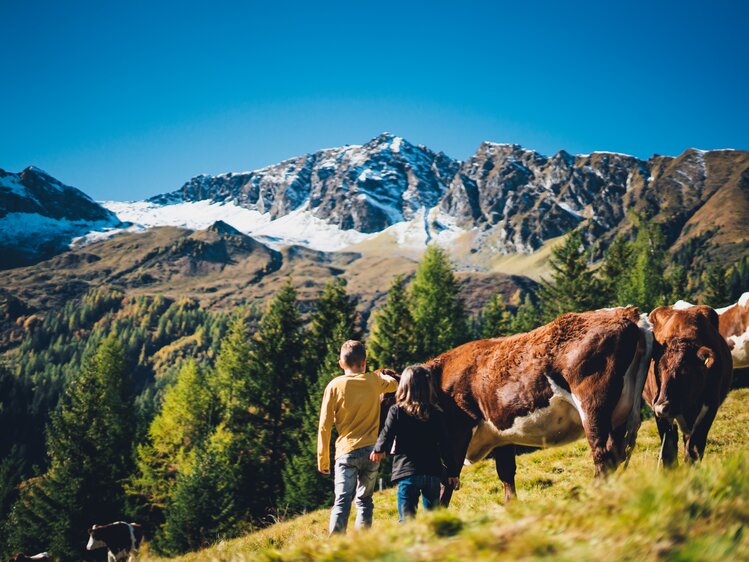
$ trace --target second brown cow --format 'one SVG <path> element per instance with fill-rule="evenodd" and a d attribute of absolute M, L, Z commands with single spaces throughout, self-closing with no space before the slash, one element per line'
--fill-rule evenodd
<path fill-rule="evenodd" d="M 661 457 L 666 466 L 675 464 L 677 454 L 678 428 L 682 430 L 685 449 L 685 461 L 692 462 L 701 459 L 704 453 L 708 433 L 720 405 L 725 398 L 730 387 L 733 373 L 731 351 L 719 331 L 719 321 L 717 312 L 708 306 L 691 306 L 682 310 L 668 305 L 654 309 L 650 315 L 655 340 L 652 363 L 650 367 L 643 395 L 655 412 L 657 425 L 662 442 Z"/>
<path fill-rule="evenodd" d="M 515 445 L 548 447 L 568 443 L 585 435 L 591 447 L 596 476 L 611 470 L 629 457 L 639 428 L 641 397 L 652 349 L 652 335 L 648 319 L 633 307 L 564 314 L 547 325 L 527 333 L 508 337 L 471 342 L 444 353 L 428 363 L 439 385 L 442 405 L 446 415 L 456 465 L 477 461 L 491 453 L 495 460 L 498 475 L 504 485 L 506 500 L 515 494 Z M 448 505 L 453 490 L 443 490 L 442 504 Z"/>

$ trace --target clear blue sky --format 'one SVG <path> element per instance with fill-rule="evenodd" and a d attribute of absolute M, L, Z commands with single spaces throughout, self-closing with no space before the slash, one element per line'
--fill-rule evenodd
<path fill-rule="evenodd" d="M 562 148 L 574 153 L 608 149 L 646 158 L 653 154 L 679 154 L 685 147 L 749 149 L 749 2 L 741 1 L 558 2 L 490 1 L 332 1 L 276 2 L 88 0 L 0 0 L 0 167 L 15 172 L 32 163 L 99 199 L 136 199 L 176 189 L 194 174 L 253 169 L 324 147 L 362 143 L 385 130 L 464 160 L 482 141 L 515 142 L 549 155 Z"/>

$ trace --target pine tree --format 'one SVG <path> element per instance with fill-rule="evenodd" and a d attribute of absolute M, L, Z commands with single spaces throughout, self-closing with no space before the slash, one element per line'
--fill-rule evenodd
<path fill-rule="evenodd" d="M 510 329 L 510 333 L 526 333 L 540 326 L 544 323 L 544 316 L 542 312 L 533 300 L 530 294 L 526 294 L 522 303 L 518 308 L 511 323 Z"/>
<path fill-rule="evenodd" d="M 94 354 L 87 358 L 80 372 L 75 373 L 67 385 L 57 410 L 53 413 L 48 432 L 49 471 L 21 497 L 14 507 L 9 531 L 11 546 L 19 550 L 26 550 L 28 537 L 23 527 L 40 520 L 49 522 L 46 547 L 61 561 L 81 560 L 86 540 L 86 530 L 93 524 L 122 519 L 124 506 L 124 493 L 122 484 L 132 467 L 132 440 L 134 427 L 131 384 L 122 347 L 112 335 L 101 342 Z"/>
<path fill-rule="evenodd" d="M 303 362 L 304 330 L 297 303 L 297 292 L 289 282 L 280 290 L 261 319 L 259 328 L 252 342 L 251 366 L 253 383 L 256 387 L 256 393 L 249 398 L 249 405 L 259 422 L 261 438 L 260 451 L 265 472 L 260 478 L 267 487 L 264 500 L 267 506 L 276 506 L 283 494 L 283 470 L 289 451 L 293 449 L 301 425 L 302 413 L 298 405 L 305 403 L 306 391 Z"/>
<path fill-rule="evenodd" d="M 689 281 L 686 269 L 682 266 L 672 262 L 671 270 L 667 276 L 667 285 L 669 293 L 669 296 L 667 300 L 668 303 L 674 303 L 680 300 L 690 300 L 688 292 Z"/>
<path fill-rule="evenodd" d="M 719 265 L 710 265 L 705 272 L 705 285 L 704 298 L 705 304 L 715 308 L 722 307 L 728 305 L 731 298 L 731 292 L 729 287 L 726 273 L 726 269 Z"/>
<path fill-rule="evenodd" d="M 624 302 L 637 306 L 642 310 L 649 311 L 661 305 L 666 304 L 670 295 L 670 288 L 665 273 L 666 266 L 665 262 L 666 254 L 665 236 L 660 226 L 648 223 L 639 217 L 635 217 L 638 229 L 637 237 L 633 246 L 633 256 L 632 265 L 627 280 L 622 289 L 622 298 Z"/>
<path fill-rule="evenodd" d="M 429 359 L 466 341 L 468 333 L 465 309 L 459 294 L 459 286 L 446 253 L 436 245 L 430 245 L 423 256 L 410 287 L 410 297 L 411 311 L 414 322 L 415 350 L 414 359 L 419 361 Z"/>
<path fill-rule="evenodd" d="M 728 281 L 729 293 L 729 302 L 736 302 L 744 292 L 749 291 L 749 256 L 745 256 L 730 268 Z"/>
<path fill-rule="evenodd" d="M 498 292 L 493 295 L 484 308 L 481 315 L 481 329 L 480 333 L 481 337 L 486 339 L 504 336 L 511 333 L 512 316 L 508 310 L 503 296 L 501 292 Z"/>
<path fill-rule="evenodd" d="M 398 274 L 393 280 L 389 289 L 385 305 L 374 314 L 372 331 L 368 343 L 368 355 L 373 365 L 379 368 L 390 368 L 399 372 L 413 362 L 415 343 L 414 323 L 409 304 L 404 277 Z"/>
<path fill-rule="evenodd" d="M 588 252 L 584 249 L 582 236 L 579 231 L 572 231 L 565 239 L 562 245 L 553 249 L 548 262 L 552 272 L 550 281 L 542 282 L 540 294 L 544 312 L 549 320 L 566 312 L 580 312 L 597 308 L 601 305 L 601 293 L 598 281 L 595 277 L 588 263 Z"/>
<path fill-rule="evenodd" d="M 617 236 L 606 249 L 601 267 L 597 272 L 600 280 L 600 289 L 602 297 L 602 304 L 609 307 L 624 306 L 628 304 L 624 299 L 625 287 L 627 285 L 633 260 L 633 248 L 631 243 L 621 236 Z"/>
<path fill-rule="evenodd" d="M 309 377 L 307 385 L 314 385 L 321 370 L 321 365 L 328 353 L 328 345 L 335 331 L 342 322 L 345 326 L 346 339 L 359 339 L 361 334 L 357 327 L 356 299 L 347 294 L 345 279 L 338 278 L 326 284 L 311 316 L 310 320 L 309 329 L 306 335 L 304 363 Z M 339 348 L 343 342 L 338 342 Z"/>
<path fill-rule="evenodd" d="M 195 550 L 209 545 L 224 537 L 229 537 L 236 534 L 237 513 L 235 496 L 237 487 L 236 468 L 232 459 L 236 456 L 232 449 L 237 440 L 221 426 L 207 442 L 201 444 L 192 452 L 184 469 L 178 475 L 166 509 L 166 520 L 157 542 L 160 551 L 177 556 L 189 550 Z"/>
<path fill-rule="evenodd" d="M 219 401 L 205 371 L 191 361 L 181 368 L 174 383 L 164 391 L 162 410 L 153 420 L 148 430 L 148 441 L 137 448 L 136 469 L 125 489 L 129 495 L 140 497 L 150 511 L 164 509 L 175 479 L 183 466 L 186 457 L 208 437 L 218 423 L 218 411 Z"/>
<path fill-rule="evenodd" d="M 226 335 L 222 340 L 220 350 L 216 362 L 216 370 L 215 385 L 221 402 L 227 416 L 231 415 L 233 411 L 243 403 L 248 393 L 254 393 L 253 382 L 250 363 L 251 355 L 251 342 L 247 311 L 241 310 L 233 316 Z"/>

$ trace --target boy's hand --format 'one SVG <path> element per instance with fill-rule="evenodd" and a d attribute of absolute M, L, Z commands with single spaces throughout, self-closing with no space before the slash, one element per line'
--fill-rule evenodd
<path fill-rule="evenodd" d="M 327 470 L 320 470 L 319 472 L 324 476 L 330 476 L 331 473 L 329 469 Z"/>
<path fill-rule="evenodd" d="M 448 485 L 449 486 L 453 488 L 455 490 L 459 490 L 460 488 L 460 478 L 458 477 L 448 477 L 447 481 Z"/>
<path fill-rule="evenodd" d="M 386 454 L 385 452 L 378 453 L 374 451 L 372 451 L 369 457 L 371 461 L 375 462 L 379 462 L 383 460 L 385 458 Z"/>

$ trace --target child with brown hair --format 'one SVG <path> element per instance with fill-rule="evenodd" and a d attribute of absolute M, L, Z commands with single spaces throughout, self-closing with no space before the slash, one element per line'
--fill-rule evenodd
<path fill-rule="evenodd" d="M 421 365 L 414 365 L 404 369 L 396 394 L 396 403 L 391 408 L 370 457 L 374 461 L 381 461 L 387 452 L 393 452 L 392 481 L 398 482 L 398 504 L 399 520 L 402 524 L 406 518 L 415 516 L 420 494 L 425 511 L 439 506 L 440 481 L 442 474 L 446 471 L 450 484 L 459 489 L 459 469 L 452 463 L 443 414 L 438 404 L 436 392 L 429 369 Z"/>
<path fill-rule="evenodd" d="M 360 341 L 350 340 L 344 343 L 340 352 L 339 365 L 344 372 L 330 381 L 324 392 L 318 430 L 318 470 L 329 476 L 331 467 L 329 447 L 333 425 L 339 433 L 335 443 L 334 480 L 335 499 L 331 512 L 329 530 L 331 534 L 346 532 L 352 500 L 357 506 L 356 528 L 367 528 L 371 526 L 374 506 L 372 497 L 380 463 L 371 460 L 371 451 L 376 440 L 380 419 L 380 394 L 396 391 L 398 383 L 394 378 L 383 374 L 366 372 L 366 349 Z"/>

